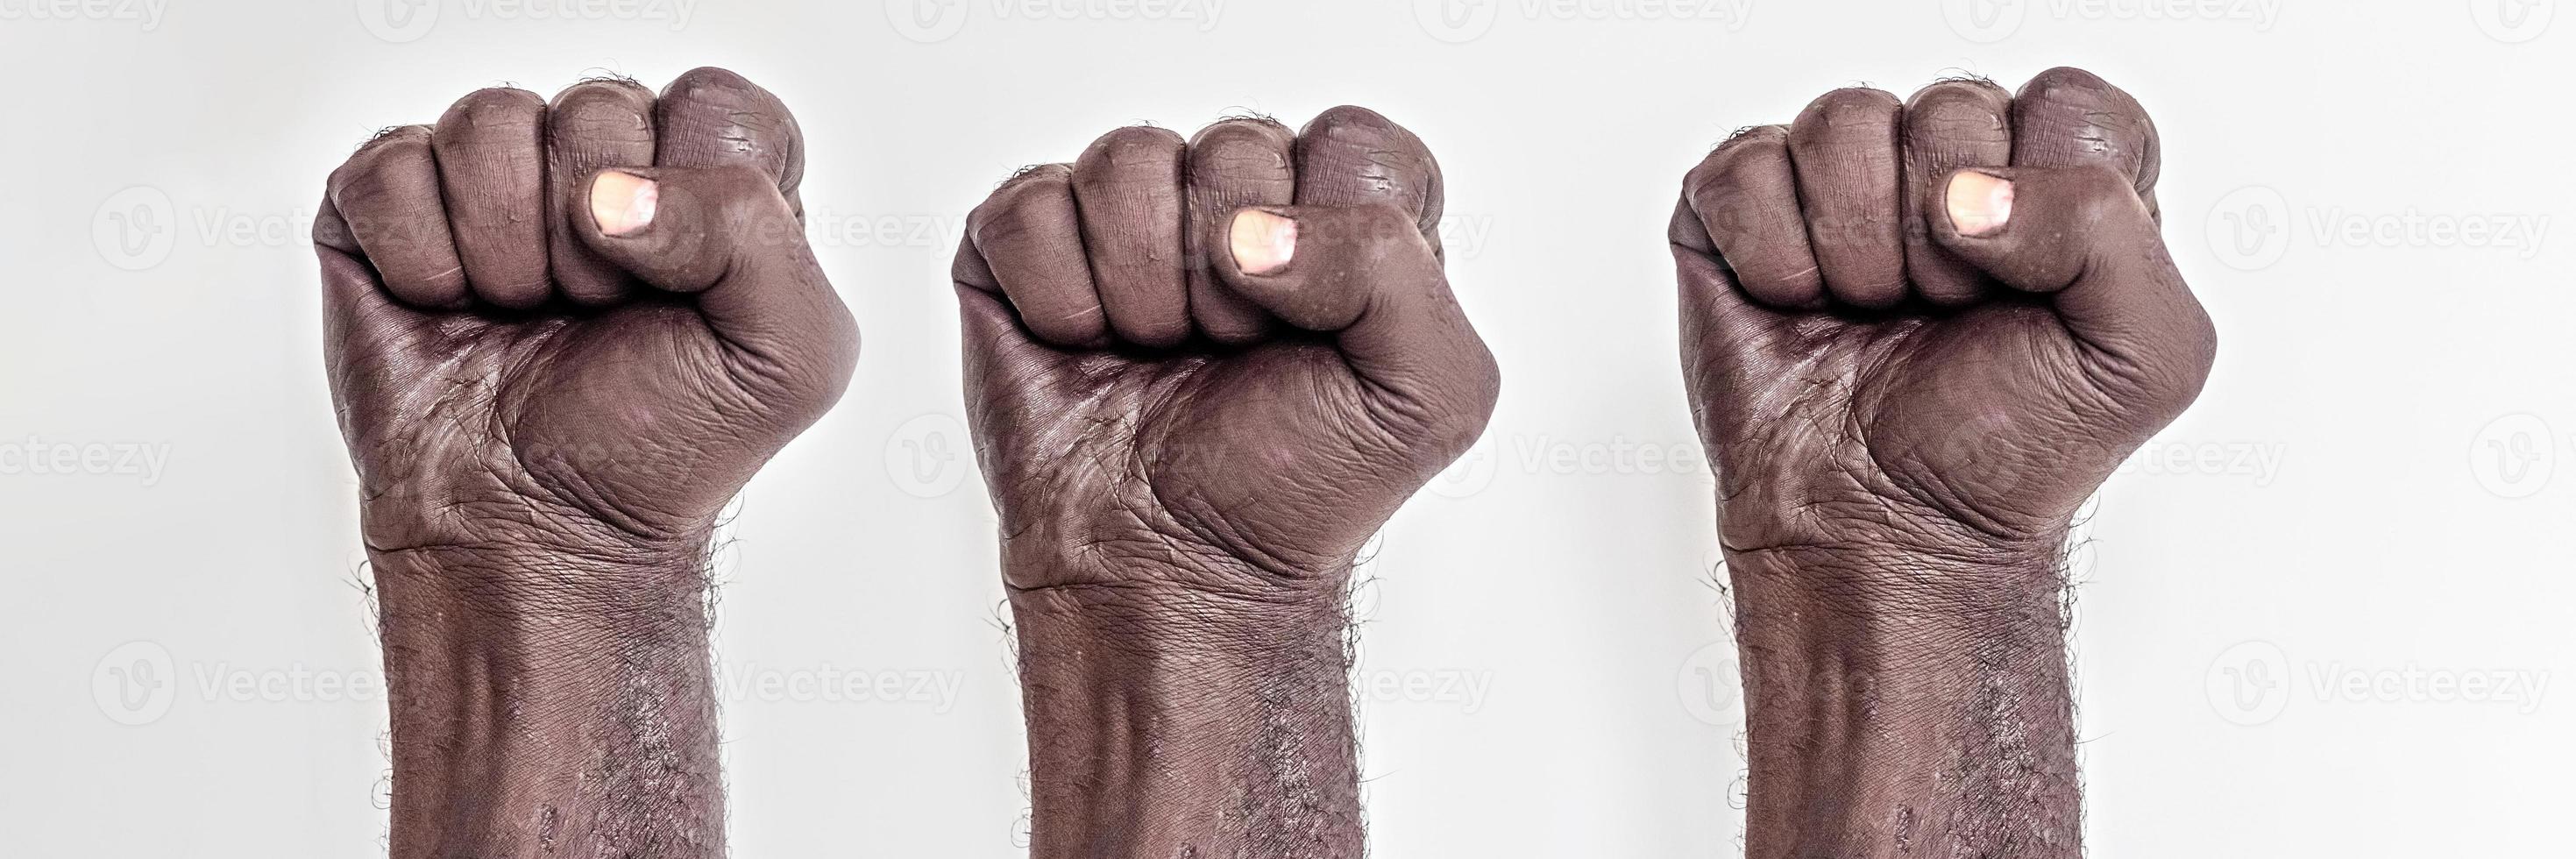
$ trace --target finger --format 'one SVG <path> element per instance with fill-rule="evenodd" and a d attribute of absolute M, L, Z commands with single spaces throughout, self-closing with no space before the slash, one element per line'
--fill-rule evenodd
<path fill-rule="evenodd" d="M 1442 249 L 1437 229 L 1444 207 L 1441 171 L 1427 147 L 1410 131 L 1363 107 L 1339 106 L 1321 113 L 1302 130 L 1295 144 L 1296 206 L 1353 206 L 1369 204 L 1390 204 L 1411 218 L 1438 258 Z"/>
<path fill-rule="evenodd" d="M 1751 357 L 1766 348 L 1782 317 L 1756 301 L 1737 279 L 1740 273 L 1724 263 L 1687 189 L 1670 220 L 1668 234 L 1677 269 L 1683 354 L 1696 417 L 1706 418 L 1697 408 L 1704 403 L 1740 401 L 1720 391 L 1704 389 L 1703 384 L 1739 384 L 1746 369 L 1759 366 Z M 1815 301 L 1821 301 L 1821 284 L 1816 285 Z"/>
<path fill-rule="evenodd" d="M 1258 339 L 1271 325 L 1267 312 L 1219 284 L 1210 265 L 1210 255 L 1226 248 L 1225 232 L 1233 212 L 1240 207 L 1290 205 L 1296 200 L 1295 135 L 1279 123 L 1265 119 L 1238 119 L 1220 122 L 1203 129 L 1188 144 L 1185 167 L 1187 221 L 1184 233 L 1190 314 L 1200 330 L 1218 343 L 1238 344 Z"/>
<path fill-rule="evenodd" d="M 1829 292 L 1841 302 L 1864 308 L 1886 308 L 1900 302 L 1905 294 L 1899 196 L 1902 179 L 1898 141 L 1902 106 L 1891 94 L 1873 89 L 1849 88 L 1831 92 L 1812 102 L 1790 126 L 1787 144 L 1795 170 L 1798 191 L 1812 249 Z"/>
<path fill-rule="evenodd" d="M 2014 289 L 2052 295 L 2057 312 L 2077 341 L 2111 356 L 2115 370 L 2169 371 L 2195 365 L 2205 371 L 2214 342 L 2207 315 L 2190 292 L 2164 247 L 2158 226 L 2125 178 L 2097 166 L 2062 168 L 1988 168 L 1958 171 L 1946 186 L 1944 215 L 1935 225 L 1935 236 L 1960 256 Z"/>
<path fill-rule="evenodd" d="M 2151 118 L 2132 96 L 2091 73 L 2063 66 L 2040 73 L 2025 85 L 2013 101 L 2013 166 L 2050 168 L 2092 165 L 2108 167 L 2128 181 L 2152 214 L 2157 212 L 2154 190 L 2160 173 L 2160 143 Z"/>
<path fill-rule="evenodd" d="M 1027 328 L 1042 342 L 1070 348 L 1098 348 L 1109 343 L 1109 326 L 1089 268 L 1068 165 L 1054 164 L 1032 169 L 1010 181 L 968 215 L 966 242 L 980 259 L 991 283 L 969 283 L 1005 295 Z M 961 276 L 971 270 L 960 265 Z"/>
<path fill-rule="evenodd" d="M 468 303 L 469 290 L 465 270 L 457 253 L 444 204 L 428 126 L 410 126 L 386 132 L 362 148 L 332 174 L 328 181 L 330 202 L 389 292 L 404 302 L 419 308 L 454 309 Z"/>
<path fill-rule="evenodd" d="M 1906 221 L 1906 275 L 1918 294 L 1936 305 L 1955 306 L 1975 301 L 1985 290 L 1984 274 L 1930 239 L 1926 218 L 1943 206 L 1944 181 L 1957 169 L 1967 167 L 2001 167 L 2011 165 L 2011 96 L 2000 87 L 1978 78 L 1936 82 L 1915 94 L 1904 111 L 1903 168 L 1907 189 L 1902 199 Z"/>
<path fill-rule="evenodd" d="M 547 269 L 544 144 L 546 105 L 535 93 L 509 88 L 486 88 L 463 97 L 450 108 L 432 132 L 432 143 L 457 249 L 473 292 L 479 299 L 502 307 L 524 309 L 543 303 L 552 292 Z"/>
<path fill-rule="evenodd" d="M 739 165 L 754 166 L 771 176 L 793 212 L 802 217 L 800 188 L 806 161 L 800 127 L 781 99 L 729 70 L 702 66 L 673 79 L 655 103 L 656 165 L 670 167 L 709 167 Z"/>
<path fill-rule="evenodd" d="M 641 85 L 622 79 L 601 79 L 580 83 L 559 93 L 548 111 L 548 148 L 550 255 L 552 275 L 559 288 L 573 301 L 591 306 L 612 303 L 632 291 L 632 279 L 581 241 L 575 224 L 587 215 L 587 178 L 600 168 L 641 168 L 654 164 L 653 94 Z"/>
<path fill-rule="evenodd" d="M 414 373 L 443 359 L 441 343 L 426 335 L 437 329 L 433 320 L 425 319 L 421 312 L 397 303 L 364 259 L 329 243 L 315 247 L 320 265 L 324 364 L 336 401 L 345 406 L 341 416 L 344 431 L 351 425 L 382 425 L 383 416 L 370 413 L 400 402 L 399 398 L 376 395 L 387 373 Z M 326 201 L 324 217 L 330 217 L 331 206 Z"/>
<path fill-rule="evenodd" d="M 1684 180 L 1684 198 L 1717 256 L 1743 290 L 1754 299 L 1771 307 L 1809 309 L 1823 306 L 1826 286 L 1806 232 L 1784 126 L 1768 126 L 1741 131 L 1706 157 Z"/>
<path fill-rule="evenodd" d="M 1334 333 L 1343 358 L 1361 378 L 1423 414 L 1480 416 L 1491 410 L 1497 377 L 1493 359 L 1449 290 L 1439 262 L 1410 214 L 1388 204 L 1359 206 L 1290 206 L 1243 209 L 1229 221 L 1229 251 L 1214 257 L 1222 281 L 1287 324 L 1311 331 Z"/>
<path fill-rule="evenodd" d="M 1094 282 L 1111 328 L 1128 343 L 1163 349 L 1180 344 L 1190 332 L 1182 240 L 1183 207 L 1181 170 L 1185 143 L 1177 134 L 1165 129 L 1139 126 L 1119 129 L 1100 137 L 1073 165 L 1071 181 Z"/>
<path fill-rule="evenodd" d="M 845 373 L 856 357 L 857 326 L 816 261 L 792 212 L 769 175 L 751 166 L 705 168 L 641 168 L 602 170 L 592 178 L 588 214 L 579 224 L 582 239 L 605 258 L 655 288 L 697 295 L 698 310 L 719 337 L 776 367 L 831 367 Z"/>

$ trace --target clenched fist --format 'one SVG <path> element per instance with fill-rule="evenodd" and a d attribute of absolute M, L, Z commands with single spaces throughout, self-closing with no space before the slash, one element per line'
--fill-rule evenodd
<path fill-rule="evenodd" d="M 366 539 L 378 551 L 505 541 L 629 540 L 656 545 L 702 538 L 712 518 L 769 457 L 823 414 L 843 392 L 855 364 L 857 329 L 803 241 L 796 198 L 805 152 L 795 120 L 774 96 L 728 71 L 700 68 L 673 82 L 660 98 L 629 81 L 596 79 L 565 90 L 550 105 L 527 91 L 491 88 L 464 97 L 435 125 L 385 132 L 332 174 L 317 233 L 325 283 L 327 364 L 342 424 L 366 490 Z"/>
<path fill-rule="evenodd" d="M 980 457 L 1003 521 L 1006 569 L 1017 588 L 1131 583 L 1258 594 L 1274 584 L 1336 584 L 1360 546 L 1410 495 L 1476 441 L 1497 397 L 1496 365 L 1448 290 L 1436 237 L 1443 199 L 1438 165 L 1412 133 L 1365 109 L 1342 107 L 1323 114 L 1298 135 L 1269 120 L 1237 119 L 1208 127 L 1190 141 L 1162 128 L 1132 127 L 1105 134 L 1074 163 L 1039 166 L 1012 179 L 973 212 L 954 273 L 963 318 L 968 399 Z"/>
<path fill-rule="evenodd" d="M 1263 118 L 1222 121 L 1188 140 L 1161 128 L 1125 128 L 1102 137 L 1073 164 L 1036 167 L 1010 180 L 973 212 L 953 273 L 963 321 L 967 401 L 980 459 L 999 512 L 1030 734 L 1033 856 L 1360 856 L 1361 820 L 1347 677 L 1343 592 L 1356 552 L 1400 505 L 1478 438 L 1496 400 L 1498 369 L 1448 289 L 1436 236 L 1442 198 L 1439 168 L 1415 135 L 1369 111 L 1344 106 L 1317 117 L 1300 135 Z"/>
<path fill-rule="evenodd" d="M 1887 93 L 1852 88 L 1818 98 L 1792 125 L 1749 129 L 1721 146 L 1690 174 L 1669 234 L 1679 269 L 1684 366 L 1699 430 L 1718 470 L 1720 530 L 1731 582 L 1748 720 L 1748 857 L 1915 855 L 2079 857 L 2080 817 L 2058 556 L 2074 512 L 2122 460 L 2193 401 L 2212 365 L 2215 333 L 2161 243 L 2152 193 L 2160 162 L 2155 128 L 2133 98 L 2086 72 L 2059 68 L 2036 77 L 2016 97 L 1982 80 L 1943 81 L 1902 103 Z"/>
<path fill-rule="evenodd" d="M 856 361 L 857 329 L 804 243 L 795 198 L 805 159 L 795 120 L 775 97 L 728 71 L 697 69 L 659 96 L 622 79 L 583 82 L 546 103 L 528 91 L 489 89 L 464 97 L 436 125 L 396 128 L 371 141 L 333 173 L 315 230 L 324 290 L 325 359 L 339 418 L 361 481 L 363 530 L 374 574 L 392 717 L 392 857 L 584 855 L 716 857 L 725 849 L 702 566 L 716 515 L 757 469 L 840 398 Z"/>
<path fill-rule="evenodd" d="M 1818 98 L 1792 125 L 1751 128 L 1721 146 L 1691 173 L 1670 234 L 1681 277 L 1684 361 L 1698 425 L 1721 475 L 1725 543 L 1739 551 L 1884 539 L 2053 546 L 2076 509 L 2134 448 L 2177 416 L 2197 395 L 2215 354 L 2214 329 L 2164 250 L 2152 197 L 2159 167 L 2158 137 L 2145 112 L 2126 94 L 2082 70 L 2056 69 L 2033 79 L 2017 98 L 1982 80 L 1943 81 L 1902 104 L 1885 92 L 1850 88 Z"/>

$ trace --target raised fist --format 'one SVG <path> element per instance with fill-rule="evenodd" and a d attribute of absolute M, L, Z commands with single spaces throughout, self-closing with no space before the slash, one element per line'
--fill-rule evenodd
<path fill-rule="evenodd" d="M 394 128 L 364 146 L 333 174 L 315 231 L 325 294 L 326 361 L 342 427 L 362 480 L 366 541 L 377 552 L 505 544 L 682 546 L 704 539 L 718 511 L 775 452 L 820 417 L 843 393 L 855 365 L 857 329 L 804 243 L 796 194 L 805 161 L 797 123 L 776 97 L 728 71 L 701 68 L 676 79 L 660 97 L 627 80 L 590 80 L 561 92 L 550 105 L 528 91 L 489 88 L 463 97 L 436 125 Z"/>
<path fill-rule="evenodd" d="M 2128 94 L 2083 71 L 2057 68 L 2034 78 L 2016 97 L 1981 79 L 1937 82 L 1903 104 L 1887 92 L 1848 88 L 1818 98 L 1790 125 L 1748 129 L 1719 147 L 1689 174 L 1670 236 L 1680 275 L 1684 363 L 1699 429 L 1720 473 L 1722 539 L 1731 551 L 1887 543 L 1943 549 L 2005 545 L 2054 552 L 2075 510 L 2131 451 L 2177 416 L 2197 396 L 2214 358 L 2215 332 L 2163 247 L 2152 193 L 2159 169 L 2158 139 L 2148 116 Z"/>
<path fill-rule="evenodd" d="M 1413 134 L 1364 108 L 1342 107 L 1325 112 L 1298 134 L 1268 119 L 1229 119 L 1186 140 L 1165 129 L 1132 126 L 1105 134 L 1074 163 L 1039 166 L 1012 178 L 972 213 L 954 272 L 963 321 L 967 399 L 979 455 L 1002 520 L 1006 577 L 1016 589 L 1079 585 L 1167 585 L 1269 597 L 1279 585 L 1337 587 L 1358 549 L 1407 498 L 1477 440 L 1496 400 L 1499 372 L 1445 282 L 1436 230 L 1442 207 L 1440 170 Z"/>

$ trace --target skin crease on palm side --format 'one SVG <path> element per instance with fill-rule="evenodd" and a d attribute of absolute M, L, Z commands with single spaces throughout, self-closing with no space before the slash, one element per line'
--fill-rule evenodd
<path fill-rule="evenodd" d="M 1902 103 L 1886 92 L 1850 88 L 1822 96 L 1790 125 L 1745 129 L 1690 171 L 1669 233 L 1680 280 L 1683 367 L 1697 425 L 1718 473 L 1719 528 L 1730 574 L 1748 720 L 1747 856 L 1944 855 L 2078 857 L 2081 815 L 2058 559 L 2074 511 L 2129 453 L 2193 402 L 2215 360 L 2215 329 L 2165 252 L 2153 203 L 2160 147 L 2152 122 L 2132 97 L 2085 71 L 2055 68 L 2012 95 L 1985 80 L 1944 80 Z"/>

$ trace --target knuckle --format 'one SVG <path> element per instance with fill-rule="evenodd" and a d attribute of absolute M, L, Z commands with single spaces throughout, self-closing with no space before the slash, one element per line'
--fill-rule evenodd
<path fill-rule="evenodd" d="M 715 92 L 735 93 L 758 89 L 748 79 L 730 70 L 711 66 L 702 66 L 687 71 L 672 80 L 662 94 L 664 98 L 695 98 Z"/>
<path fill-rule="evenodd" d="M 1926 104 L 1938 101 L 1953 101 L 1990 102 L 2010 99 L 2010 93 L 1999 85 L 1984 77 L 1954 77 L 1936 81 L 1920 89 L 1908 101 L 1908 106 Z"/>
<path fill-rule="evenodd" d="M 442 131 L 462 131 L 485 126 L 522 124 L 546 109 L 545 101 L 534 92 L 508 87 L 493 87 L 474 91 L 456 101 L 439 123 Z M 462 126 L 451 128 L 451 124 L 462 122 Z"/>
<path fill-rule="evenodd" d="M 1776 165 L 1786 159 L 1786 129 L 1780 126 L 1765 126 L 1741 130 L 1714 150 L 1685 176 L 1684 189 L 1704 216 L 1710 214 L 1713 207 L 1748 183 L 1760 181 L 1765 165 Z"/>
<path fill-rule="evenodd" d="M 2088 71 L 2072 67 L 2061 66 L 2042 71 L 2025 83 L 2019 97 L 2049 99 L 2069 95 L 2091 96 L 2112 89 L 2108 82 Z"/>
<path fill-rule="evenodd" d="M 1203 129 L 1189 145 L 1189 161 L 1195 173 L 1267 173 L 1284 175 L 1290 170 L 1288 142 L 1282 129 L 1268 121 L 1239 120 L 1215 124 Z"/>
<path fill-rule="evenodd" d="M 1184 142 L 1176 132 L 1155 126 L 1137 125 L 1118 128 L 1102 135 L 1086 150 L 1086 160 L 1093 158 L 1105 159 L 1112 164 L 1152 163 L 1163 159 L 1183 146 Z"/>
<path fill-rule="evenodd" d="M 1885 91 L 1870 88 L 1852 87 L 1831 91 L 1813 100 L 1801 114 L 1800 126 L 1821 122 L 1827 127 L 1878 120 L 1891 116 L 1902 106 L 1895 96 Z"/>
<path fill-rule="evenodd" d="M 1262 117 L 1248 117 L 1223 120 L 1206 126 L 1194 135 L 1188 145 L 1194 148 L 1207 147 L 1232 147 L 1258 144 L 1265 147 L 1283 142 L 1293 134 L 1275 120 Z"/>
<path fill-rule="evenodd" d="M 1050 164 L 1026 169 L 1007 180 L 969 215 L 970 229 L 979 232 L 985 224 L 1007 227 L 1028 222 L 1037 216 L 1030 211 L 1042 202 L 1052 211 L 1069 191 L 1070 173 L 1066 165 Z"/>
<path fill-rule="evenodd" d="M 621 81 L 594 81 L 576 85 L 560 93 L 551 108 L 551 123 L 556 129 L 572 135 L 633 137 L 650 134 L 650 95 L 641 91 L 637 85 Z"/>
<path fill-rule="evenodd" d="M 377 170 L 390 159 L 424 156 L 428 153 L 430 131 L 428 126 L 413 125 L 385 129 L 359 146 L 334 174 L 335 180 Z"/>
<path fill-rule="evenodd" d="M 1952 81 L 1935 84 L 1918 93 L 1906 110 L 1912 125 L 1936 132 L 1982 132 L 2002 129 L 2009 111 L 2009 97 L 1992 84 L 1979 81 Z"/>
<path fill-rule="evenodd" d="M 1321 112 L 1307 125 L 1304 133 L 1309 134 L 1347 130 L 1366 130 L 1382 132 L 1403 131 L 1400 127 L 1382 115 L 1367 108 L 1351 105 L 1340 105 Z"/>

